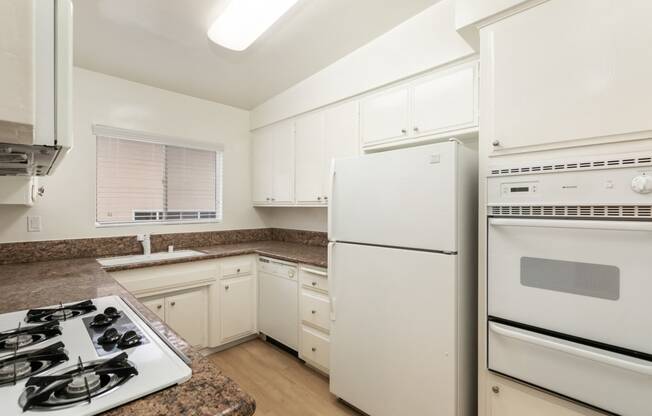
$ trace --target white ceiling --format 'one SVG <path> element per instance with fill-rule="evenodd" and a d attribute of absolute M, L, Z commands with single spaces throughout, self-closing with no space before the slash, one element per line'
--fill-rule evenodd
<path fill-rule="evenodd" d="M 302 0 L 251 47 L 243 52 L 232 52 L 213 44 L 207 39 L 206 32 L 212 21 L 230 0 L 74 0 L 75 12 L 75 64 L 81 67 L 162 88 L 246 109 L 252 108 L 330 64 L 438 1 L 434 0 Z"/>

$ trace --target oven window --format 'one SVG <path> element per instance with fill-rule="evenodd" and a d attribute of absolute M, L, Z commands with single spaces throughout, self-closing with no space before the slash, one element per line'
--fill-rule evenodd
<path fill-rule="evenodd" d="M 528 287 L 543 289 L 610 300 L 618 300 L 620 296 L 620 271 L 618 267 L 598 264 L 573 262 L 529 257 L 521 257 L 521 284 Z"/>

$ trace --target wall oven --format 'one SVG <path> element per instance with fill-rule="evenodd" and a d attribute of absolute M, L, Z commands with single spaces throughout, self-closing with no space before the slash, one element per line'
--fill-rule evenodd
<path fill-rule="evenodd" d="M 488 180 L 488 263 L 487 267 L 488 365 L 490 370 L 608 412 L 630 416 L 650 416 L 652 407 L 652 151 L 648 154 L 596 157 L 491 168 Z"/>

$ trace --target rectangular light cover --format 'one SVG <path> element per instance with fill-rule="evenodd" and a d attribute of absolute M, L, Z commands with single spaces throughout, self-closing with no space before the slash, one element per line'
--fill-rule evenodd
<path fill-rule="evenodd" d="M 242 51 L 246 49 L 279 19 L 299 1 L 297 0 L 231 0 L 228 6 L 217 18 L 208 31 L 208 36 L 213 42 L 231 50 Z"/>

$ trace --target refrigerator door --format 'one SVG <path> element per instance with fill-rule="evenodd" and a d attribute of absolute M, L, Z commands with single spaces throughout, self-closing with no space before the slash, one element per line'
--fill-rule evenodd
<path fill-rule="evenodd" d="M 416 415 L 452 416 L 456 414 L 456 319 L 456 288 L 457 256 L 428 252 L 331 242 L 330 253 L 329 281 L 331 297 L 331 347 L 330 388 L 332 393 L 366 413 L 375 416 Z"/>
<path fill-rule="evenodd" d="M 371 244 L 396 247 L 455 252 L 457 248 L 456 226 L 457 222 L 457 162 L 458 144 L 454 142 L 442 143 L 392 151 L 352 158 L 342 159 L 334 161 L 329 216 L 329 240 L 336 241 Z"/>

